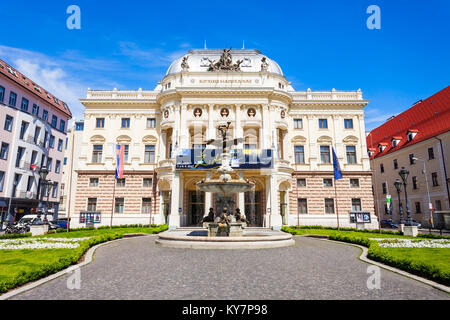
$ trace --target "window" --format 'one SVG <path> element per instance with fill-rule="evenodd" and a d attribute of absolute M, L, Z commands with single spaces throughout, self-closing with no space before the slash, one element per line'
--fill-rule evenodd
<path fill-rule="evenodd" d="M 428 154 L 429 160 L 431 160 L 435 158 L 434 155 L 434 151 L 433 147 L 429 147 L 431 148 L 428 148 Z"/>
<path fill-rule="evenodd" d="M 415 164 L 414 155 L 415 154 L 409 154 L 409 161 L 410 165 L 411 165 Z"/>
<path fill-rule="evenodd" d="M 298 164 L 303 164 L 305 163 L 304 154 L 304 146 L 295 146 L 295 163 Z"/>
<path fill-rule="evenodd" d="M 39 113 L 39 106 L 35 104 L 33 104 L 32 110 L 32 114 L 37 116 Z"/>
<path fill-rule="evenodd" d="M 67 150 L 68 144 L 68 138 L 66 138 L 65 141 L 65 150 Z"/>
<path fill-rule="evenodd" d="M 4 171 L 0 171 L 0 192 L 2 192 L 4 187 L 5 173 Z"/>
<path fill-rule="evenodd" d="M 52 117 L 51 126 L 54 128 L 56 128 L 57 124 L 57 116 L 53 115 Z"/>
<path fill-rule="evenodd" d="M 23 140 L 24 140 L 24 136 L 29 126 L 29 123 L 24 121 L 22 121 L 20 133 L 20 139 Z"/>
<path fill-rule="evenodd" d="M 307 214 L 307 199 L 305 198 L 299 198 L 298 201 L 298 213 L 301 214 Z"/>
<path fill-rule="evenodd" d="M 152 178 L 143 178 L 143 187 L 147 188 L 151 188 L 152 186 Z"/>
<path fill-rule="evenodd" d="M 151 213 L 151 198 L 142 198 L 142 213 Z"/>
<path fill-rule="evenodd" d="M 60 173 L 61 161 L 59 160 L 57 160 L 55 166 L 55 173 Z"/>
<path fill-rule="evenodd" d="M 64 140 L 60 139 L 58 141 L 58 149 L 57 147 L 58 151 L 63 151 L 63 141 Z"/>
<path fill-rule="evenodd" d="M 63 161 L 64 165 L 67 165 L 67 157 L 64 157 L 64 163 Z"/>
<path fill-rule="evenodd" d="M 415 202 L 415 206 L 416 212 L 417 214 L 422 213 L 421 208 L 421 203 L 419 202 Z"/>
<path fill-rule="evenodd" d="M 48 156 L 47 163 L 47 168 L 49 172 L 52 170 L 52 161 L 53 159 L 49 157 Z"/>
<path fill-rule="evenodd" d="M 41 166 L 43 166 L 45 162 L 46 158 L 45 154 L 42 154 L 41 161 Z"/>
<path fill-rule="evenodd" d="M 52 189 L 52 196 L 53 198 L 57 198 L 58 196 L 58 183 L 56 182 Z"/>
<path fill-rule="evenodd" d="M 355 178 L 354 179 L 350 179 L 350 187 L 354 188 L 359 187 L 359 179 Z"/>
<path fill-rule="evenodd" d="M 43 119 L 45 121 L 49 120 L 48 119 L 48 111 L 47 110 L 43 110 L 42 120 Z"/>
<path fill-rule="evenodd" d="M 327 119 L 319 119 L 319 127 L 320 129 L 324 129 L 328 128 Z"/>
<path fill-rule="evenodd" d="M 105 119 L 103 118 L 96 118 L 96 128 L 104 128 Z"/>
<path fill-rule="evenodd" d="M 50 135 L 49 146 L 49 148 L 54 148 L 55 141 L 55 137 L 52 135 Z"/>
<path fill-rule="evenodd" d="M 346 146 L 347 163 L 350 164 L 356 164 L 356 147 L 354 146 Z"/>
<path fill-rule="evenodd" d="M 155 145 L 146 145 L 145 148 L 144 162 L 147 163 L 154 163 L 155 161 Z"/>
<path fill-rule="evenodd" d="M 98 187 L 99 183 L 99 178 L 90 178 L 89 181 L 89 187 Z"/>
<path fill-rule="evenodd" d="M 344 125 L 345 129 L 353 129 L 353 120 L 351 119 L 344 119 Z"/>
<path fill-rule="evenodd" d="M 129 149 L 129 145 L 124 145 L 124 162 L 127 163 L 128 163 Z"/>
<path fill-rule="evenodd" d="M 84 129 L 84 123 L 82 122 L 77 122 L 75 125 L 75 131 L 83 131 Z"/>
<path fill-rule="evenodd" d="M 116 186 L 119 187 L 125 187 L 125 185 L 126 179 L 124 178 L 120 178 L 115 181 L 117 181 Z"/>
<path fill-rule="evenodd" d="M 16 168 L 19 168 L 20 167 L 20 163 L 25 152 L 25 148 L 19 147 L 18 148 L 16 162 Z"/>
<path fill-rule="evenodd" d="M 12 117 L 8 115 L 6 115 L 5 121 L 4 130 L 11 132 L 12 130 L 13 121 L 13 117 Z"/>
<path fill-rule="evenodd" d="M 48 138 L 48 132 L 49 131 L 45 130 L 44 139 L 43 143 L 44 147 L 46 146 Z"/>
<path fill-rule="evenodd" d="M 36 165 L 36 161 L 38 153 L 37 151 L 32 151 L 31 164 Z"/>
<path fill-rule="evenodd" d="M 302 119 L 294 119 L 294 129 L 301 129 L 303 128 L 302 123 Z"/>
<path fill-rule="evenodd" d="M 97 209 L 97 198 L 88 198 L 87 211 L 96 211 Z"/>
<path fill-rule="evenodd" d="M 8 143 L 2 142 L 1 146 L 0 155 L 0 159 L 7 160 L 8 157 L 9 145 Z"/>
<path fill-rule="evenodd" d="M 362 211 L 361 200 L 360 198 L 352 198 L 352 211 Z"/>
<path fill-rule="evenodd" d="M 442 210 L 441 201 L 442 200 L 435 200 L 435 211 L 440 211 Z"/>
<path fill-rule="evenodd" d="M 321 163 L 326 164 L 330 164 L 330 150 L 329 146 L 320 146 L 320 149 Z"/>
<path fill-rule="evenodd" d="M 115 198 L 115 213 L 123 213 L 124 211 L 124 198 Z"/>
<path fill-rule="evenodd" d="M 333 183 L 332 179 L 328 178 L 324 178 L 326 179 L 323 179 L 323 187 L 332 187 L 333 185 Z"/>
<path fill-rule="evenodd" d="M 154 118 L 147 118 L 147 128 L 156 128 L 156 119 Z"/>
<path fill-rule="evenodd" d="M 41 128 L 40 127 L 36 127 L 35 130 L 34 139 L 34 143 L 37 144 L 38 144 L 38 141 L 40 133 Z"/>
<path fill-rule="evenodd" d="M 432 185 L 435 186 L 439 186 L 438 181 L 437 173 L 435 172 L 433 172 L 432 175 Z"/>
<path fill-rule="evenodd" d="M 122 128 L 130 128 L 130 118 L 122 118 Z"/>
<path fill-rule="evenodd" d="M 61 119 L 60 121 L 60 125 L 59 129 L 61 132 L 65 132 L 65 121 Z"/>
<path fill-rule="evenodd" d="M 384 166 L 381 162 L 380 167 L 380 172 L 383 173 L 384 173 Z"/>
<path fill-rule="evenodd" d="M 304 178 L 298 178 L 297 181 L 297 188 L 302 187 L 306 187 L 306 179 Z"/>
<path fill-rule="evenodd" d="M 9 106 L 14 107 L 16 106 L 17 96 L 17 94 L 11 91 L 10 94 L 9 102 Z"/>
<path fill-rule="evenodd" d="M 27 112 L 28 112 L 28 108 L 29 102 L 26 98 L 22 98 L 21 110 Z"/>
<path fill-rule="evenodd" d="M 101 163 L 102 159 L 102 155 L 103 145 L 95 145 L 94 144 L 93 149 L 92 163 Z"/>
<path fill-rule="evenodd" d="M 0 102 L 3 102 L 4 101 L 5 89 L 4 87 L 0 86 Z"/>
<path fill-rule="evenodd" d="M 398 169 L 398 163 L 397 159 L 395 159 L 393 160 L 394 168 L 394 169 Z"/>
<path fill-rule="evenodd" d="M 387 194 L 387 185 L 384 181 L 382 184 L 382 190 L 383 194 Z"/>
<path fill-rule="evenodd" d="M 418 188 L 417 185 L 417 178 L 418 177 L 414 176 L 412 178 L 412 187 L 414 190 Z"/>
<path fill-rule="evenodd" d="M 330 214 L 334 214 L 334 199 L 332 198 L 325 198 L 325 213 Z"/>

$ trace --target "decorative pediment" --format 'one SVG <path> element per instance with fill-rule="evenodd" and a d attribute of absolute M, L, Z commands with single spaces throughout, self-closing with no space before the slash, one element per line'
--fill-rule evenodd
<path fill-rule="evenodd" d="M 356 136 L 350 135 L 346 137 L 343 140 L 344 143 L 358 143 L 358 138 Z"/>
<path fill-rule="evenodd" d="M 306 138 L 300 135 L 295 136 L 294 139 L 293 137 L 291 141 L 294 143 L 304 143 L 308 140 Z"/>
<path fill-rule="evenodd" d="M 159 140 L 154 136 L 150 135 L 146 135 L 148 136 L 143 137 L 142 142 L 147 143 L 155 143 Z"/>
<path fill-rule="evenodd" d="M 131 139 L 132 140 L 129 136 L 123 135 L 118 137 L 117 138 L 116 140 L 118 144 L 127 144 L 131 143 Z"/>
<path fill-rule="evenodd" d="M 90 140 L 91 143 L 105 143 L 105 141 L 106 141 L 104 137 L 100 135 L 94 135 L 96 136 L 92 136 Z"/>
<path fill-rule="evenodd" d="M 332 138 L 328 136 L 322 136 L 318 138 L 317 141 L 319 143 L 328 143 L 326 142 L 330 143 L 332 142 Z"/>

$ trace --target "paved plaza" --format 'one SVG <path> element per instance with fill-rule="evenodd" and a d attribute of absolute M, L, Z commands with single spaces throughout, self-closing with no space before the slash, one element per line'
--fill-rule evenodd
<path fill-rule="evenodd" d="M 282 248 L 253 250 L 203 250 L 163 248 L 155 244 L 155 235 L 121 240 L 103 246 L 96 250 L 93 262 L 81 268 L 81 289 L 67 289 L 67 280 L 70 275 L 65 275 L 17 296 L 13 299 L 196 299 L 218 299 L 222 300 L 237 299 L 390 299 L 449 299 L 450 295 L 419 282 L 386 270 L 381 269 L 381 289 L 367 289 L 367 280 L 370 275 L 367 271 L 368 264 L 358 260 L 361 250 L 357 247 L 311 238 L 296 236 L 294 246 Z"/>

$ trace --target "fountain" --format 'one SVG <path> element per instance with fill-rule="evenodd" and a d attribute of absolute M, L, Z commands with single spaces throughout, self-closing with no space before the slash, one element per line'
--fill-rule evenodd
<path fill-rule="evenodd" d="M 204 228 L 180 228 L 160 233 L 155 241 L 160 245 L 168 247 L 199 249 L 251 249 L 274 248 L 289 246 L 296 244 L 291 234 L 273 230 L 266 228 L 247 228 L 249 222 L 246 216 L 241 213 L 238 207 L 233 215 L 228 209 L 230 203 L 223 203 L 223 208 L 221 213 L 216 216 L 212 207 L 202 220 Z M 248 179 L 236 179 L 232 177 L 234 171 L 230 165 L 231 157 L 227 149 L 227 134 L 230 124 L 228 121 L 227 125 L 218 126 L 222 136 L 221 147 L 222 145 L 222 162 L 219 168 L 215 169 L 214 175 L 220 177 L 216 178 L 203 179 L 196 184 L 197 189 L 201 191 L 219 194 L 223 200 L 231 195 L 252 190 L 255 186 L 255 182 Z M 220 148 L 219 141 L 215 140 L 206 142 Z M 244 140 L 242 139 L 234 139 L 234 143 Z M 203 229 L 207 227 L 207 232 Z"/>
<path fill-rule="evenodd" d="M 226 125 L 222 125 L 218 128 L 222 136 L 222 161 L 220 167 L 215 170 L 220 174 L 219 179 L 204 179 L 197 183 L 196 185 L 199 190 L 212 193 L 218 193 L 224 196 L 249 191 L 255 186 L 255 183 L 248 180 L 240 179 L 232 179 L 231 175 L 234 171 L 230 166 L 231 157 L 227 150 L 227 133 L 231 124 L 229 121 Z M 208 236 L 242 236 L 243 226 L 246 226 L 247 221 L 246 217 L 240 214 L 240 209 L 238 209 L 239 214 L 232 215 L 228 210 L 228 206 L 224 206 L 223 212 L 212 221 L 211 221 L 211 215 L 205 216 L 204 220 L 203 220 L 208 229 Z M 209 141 L 210 144 L 215 141 Z"/>

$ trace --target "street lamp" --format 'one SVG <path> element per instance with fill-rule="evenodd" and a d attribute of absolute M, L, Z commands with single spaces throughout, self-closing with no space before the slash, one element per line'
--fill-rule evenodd
<path fill-rule="evenodd" d="M 409 171 L 404 167 L 403 166 L 399 172 L 399 174 L 403 182 L 405 194 L 405 198 L 407 217 L 407 221 L 406 225 L 411 226 L 412 224 L 411 214 L 408 202 L 407 191 L 407 181 L 406 183 L 409 173 Z"/>
<path fill-rule="evenodd" d="M 400 222 L 400 224 L 403 219 L 403 209 L 400 197 L 401 190 L 402 184 L 399 179 L 396 179 L 395 183 L 394 181 L 394 185 L 397 191 L 398 195 L 399 210 Z"/>
<path fill-rule="evenodd" d="M 425 160 L 420 159 L 416 157 L 413 157 L 413 161 L 414 160 L 422 161 L 424 164 L 424 168 L 423 173 L 425 177 L 427 193 L 429 206 L 431 221 L 431 225 L 433 229 L 434 227 L 434 225 L 432 211 L 432 207 L 430 207 L 431 202 L 430 197 L 430 195 L 428 185 L 427 175 L 426 164 Z"/>
<path fill-rule="evenodd" d="M 38 218 L 40 219 L 42 209 L 44 212 L 44 221 L 46 220 L 47 216 L 48 204 L 48 200 L 51 187 L 55 184 L 50 181 L 46 179 L 49 172 L 47 168 L 44 166 L 39 170 L 39 174 L 41 181 L 40 183 L 41 185 L 40 203 L 39 206 L 41 210 L 38 211 Z M 46 190 L 48 194 L 46 203 L 43 206 L 43 202 L 44 190 Z"/>

